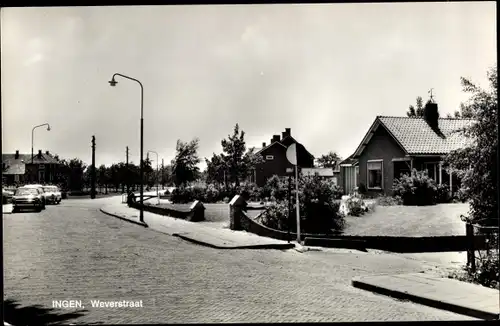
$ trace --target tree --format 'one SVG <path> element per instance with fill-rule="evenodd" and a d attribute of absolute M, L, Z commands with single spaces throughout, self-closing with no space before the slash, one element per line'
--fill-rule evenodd
<path fill-rule="evenodd" d="M 317 163 L 320 167 L 327 168 L 334 168 L 340 163 L 341 159 L 339 155 L 335 152 L 331 151 L 321 156 L 317 159 Z"/>
<path fill-rule="evenodd" d="M 213 183 L 220 184 L 224 183 L 224 172 L 226 169 L 225 163 L 222 155 L 218 155 L 214 153 L 212 157 L 209 161 L 206 157 L 205 161 L 207 165 L 206 172 L 206 183 Z"/>
<path fill-rule="evenodd" d="M 102 188 L 107 184 L 107 169 L 105 165 L 103 164 L 97 169 L 96 174 L 96 180 L 101 192 L 102 192 Z M 107 192 L 107 186 L 106 188 L 106 194 Z"/>
<path fill-rule="evenodd" d="M 170 185 L 173 183 L 172 174 L 172 167 L 171 165 L 167 165 L 160 168 L 160 182 L 163 188 L 166 185 Z"/>
<path fill-rule="evenodd" d="M 199 168 L 197 165 L 200 161 L 197 152 L 199 145 L 199 139 L 195 138 L 190 142 L 183 142 L 180 140 L 177 141 L 176 150 L 176 156 L 172 162 L 172 175 L 176 186 L 186 185 L 188 183 L 194 181 L 198 178 L 199 174 Z"/>
<path fill-rule="evenodd" d="M 497 130 L 498 122 L 497 81 L 497 67 L 496 65 L 487 73 L 490 85 L 488 90 L 482 89 L 463 77 L 461 81 L 464 91 L 471 94 L 469 101 L 464 107 L 476 121 L 471 126 L 459 131 L 471 140 L 470 145 L 462 149 L 454 151 L 447 157 L 447 161 L 463 175 L 462 187 L 470 201 L 470 210 L 467 219 L 483 225 L 498 225 L 497 180 L 497 162 L 498 140 Z"/>
<path fill-rule="evenodd" d="M 73 158 L 68 162 L 66 171 L 68 174 L 68 183 L 69 189 L 75 191 L 82 191 L 85 183 L 84 177 L 84 173 L 87 167 L 83 161 L 77 158 Z"/>
<path fill-rule="evenodd" d="M 422 97 L 418 96 L 416 99 L 416 108 L 411 105 L 410 104 L 409 109 L 407 112 L 407 116 L 410 117 L 423 117 L 424 113 L 424 109 Z"/>
<path fill-rule="evenodd" d="M 465 103 L 460 103 L 460 108 L 454 112 L 454 116 L 455 118 L 472 119 L 474 115 L 472 109 L 464 104 Z M 451 117 L 451 114 L 448 114 L 448 117 Z"/>
<path fill-rule="evenodd" d="M 239 129 L 239 125 L 237 123 L 234 128 L 233 135 L 228 135 L 228 139 L 222 139 L 221 144 L 223 149 L 223 153 L 221 156 L 225 170 L 231 184 L 239 186 L 241 178 L 242 180 L 249 176 L 253 168 L 263 160 L 261 156 L 254 153 L 254 147 L 248 151 L 246 149 L 246 144 L 244 138 L 245 132 Z"/>

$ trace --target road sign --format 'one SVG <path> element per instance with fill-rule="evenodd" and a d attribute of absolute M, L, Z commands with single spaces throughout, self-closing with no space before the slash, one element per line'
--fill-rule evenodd
<path fill-rule="evenodd" d="M 296 143 L 292 144 L 287 148 L 286 155 L 287 158 L 290 163 L 295 166 L 295 175 L 296 197 L 296 208 L 297 228 L 297 240 L 299 244 L 301 243 L 300 228 L 300 220 L 299 199 L 298 177 L 297 155 Z"/>
<path fill-rule="evenodd" d="M 296 143 L 292 144 L 288 147 L 286 152 L 286 156 L 289 162 L 293 165 L 297 165 L 297 156 Z"/>

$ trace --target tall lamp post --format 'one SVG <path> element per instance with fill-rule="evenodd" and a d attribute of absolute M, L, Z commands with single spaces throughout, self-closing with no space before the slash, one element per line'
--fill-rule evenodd
<path fill-rule="evenodd" d="M 144 191 L 144 170 L 143 163 L 144 165 L 143 158 L 143 87 L 142 83 L 138 80 L 128 76 L 118 73 L 114 73 L 112 78 L 109 82 L 110 86 L 114 87 L 117 83 L 115 77 L 117 76 L 137 82 L 140 86 L 141 92 L 141 97 L 140 120 L 140 221 L 144 223 L 144 211 L 143 207 Z"/>
<path fill-rule="evenodd" d="M 159 204 L 159 195 L 158 180 L 159 170 L 159 166 L 158 161 L 159 163 L 158 157 L 158 153 L 154 151 L 149 150 L 147 153 L 149 155 L 150 152 L 156 154 L 156 159 L 157 171 L 155 180 L 156 182 L 156 186 L 158 202 Z"/>
<path fill-rule="evenodd" d="M 32 132 L 31 157 L 31 164 L 33 164 L 34 154 L 34 133 L 35 129 L 40 127 L 47 126 L 47 131 L 51 131 L 50 126 L 48 123 L 43 123 L 45 124 L 38 125 L 34 127 L 33 126 Z"/>

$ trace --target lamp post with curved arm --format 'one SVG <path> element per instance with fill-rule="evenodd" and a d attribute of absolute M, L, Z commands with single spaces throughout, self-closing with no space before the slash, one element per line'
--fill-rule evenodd
<path fill-rule="evenodd" d="M 117 76 L 137 82 L 139 84 L 141 92 L 141 98 L 140 119 L 140 221 L 144 223 L 143 197 L 144 189 L 144 169 L 143 164 L 144 166 L 143 157 L 143 87 L 142 83 L 138 80 L 134 78 L 122 74 L 116 73 L 112 75 L 112 79 L 109 82 L 110 86 L 116 86 L 117 82 L 116 83 L 115 77 Z"/>
<path fill-rule="evenodd" d="M 157 193 L 158 202 L 159 204 L 159 195 L 158 180 L 157 180 L 159 172 L 158 155 L 158 153 L 154 151 L 150 150 L 147 153 L 148 156 L 150 152 L 156 154 L 156 159 L 157 171 L 155 180 Z"/>
<path fill-rule="evenodd" d="M 45 124 L 38 125 L 34 127 L 33 126 L 32 133 L 31 156 L 31 164 L 33 164 L 34 154 L 34 133 L 35 129 L 40 127 L 47 126 L 47 131 L 50 131 L 50 125 L 47 123 L 43 123 Z"/>

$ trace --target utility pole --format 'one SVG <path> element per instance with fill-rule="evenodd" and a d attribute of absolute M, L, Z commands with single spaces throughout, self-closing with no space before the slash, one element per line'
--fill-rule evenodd
<path fill-rule="evenodd" d="M 95 199 L 96 195 L 96 191 L 95 187 L 96 179 L 95 159 L 95 136 L 92 136 L 92 156 L 91 175 L 91 199 Z"/>
<path fill-rule="evenodd" d="M 164 160 L 162 157 L 162 180 L 161 178 L 162 186 L 162 190 L 164 190 L 165 181 L 164 176 Z"/>
<path fill-rule="evenodd" d="M 127 145 L 126 148 L 126 185 L 127 195 L 129 192 L 129 180 L 130 176 L 129 169 L 129 149 Z"/>

